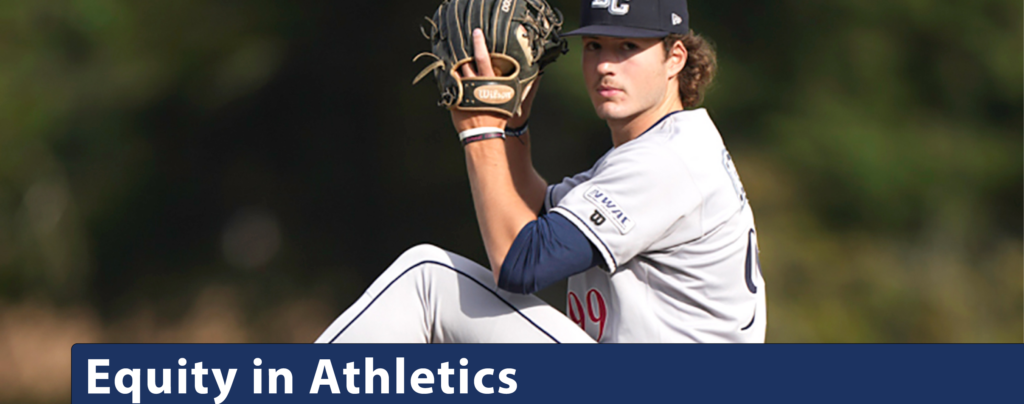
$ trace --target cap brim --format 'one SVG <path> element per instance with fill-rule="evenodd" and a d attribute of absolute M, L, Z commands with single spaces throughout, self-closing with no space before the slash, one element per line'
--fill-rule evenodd
<path fill-rule="evenodd" d="M 603 25 L 589 25 L 561 35 L 564 36 L 602 36 L 622 38 L 660 38 L 668 36 L 669 32 L 630 27 Z"/>

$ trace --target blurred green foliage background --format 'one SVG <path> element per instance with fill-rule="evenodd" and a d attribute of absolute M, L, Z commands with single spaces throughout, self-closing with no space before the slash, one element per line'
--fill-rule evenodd
<path fill-rule="evenodd" d="M 66 377 L 72 342 L 304 342 L 313 340 L 405 248 L 426 241 L 484 262 L 462 157 L 447 112 L 433 106 L 438 96 L 432 84 L 408 85 L 418 68 L 409 59 L 428 46 L 417 27 L 438 1 L 377 2 L 256 0 L 7 0 L 0 3 L 0 364 L 0 402 L 57 402 L 67 400 L 69 383 L 53 383 L 52 376 Z M 1024 7 L 1020 1 L 701 1 L 691 2 L 691 27 L 716 42 L 721 71 L 705 101 L 735 159 L 756 214 L 769 302 L 769 342 L 1021 342 L 1024 322 L 1022 157 L 1024 153 Z M 579 40 L 572 40 L 573 51 L 548 70 L 535 111 L 534 161 L 549 182 L 585 169 L 611 145 L 606 126 L 594 116 L 579 73 Z M 577 25 L 578 1 L 551 1 L 565 12 L 569 29 Z M 540 293 L 550 303 L 564 308 L 564 283 Z"/>

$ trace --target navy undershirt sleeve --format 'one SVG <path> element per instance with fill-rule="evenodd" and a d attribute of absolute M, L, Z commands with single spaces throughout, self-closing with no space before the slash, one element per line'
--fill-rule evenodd
<path fill-rule="evenodd" d="M 500 271 L 498 287 L 512 293 L 531 294 L 556 282 L 600 264 L 602 260 L 600 253 L 590 242 L 582 232 L 567 219 L 559 214 L 544 214 L 526 225 L 518 234 L 505 258 Z"/>

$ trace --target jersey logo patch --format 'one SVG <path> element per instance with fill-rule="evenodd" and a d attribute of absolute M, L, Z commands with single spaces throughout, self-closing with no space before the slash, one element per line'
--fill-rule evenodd
<path fill-rule="evenodd" d="M 588 200 L 596 206 L 603 219 L 607 218 L 622 234 L 626 234 L 634 228 L 635 224 L 616 202 L 606 193 L 595 186 L 589 189 L 585 195 Z M 596 220 L 594 220 L 595 224 L 600 225 Z M 593 221 L 594 216 L 590 217 Z"/>

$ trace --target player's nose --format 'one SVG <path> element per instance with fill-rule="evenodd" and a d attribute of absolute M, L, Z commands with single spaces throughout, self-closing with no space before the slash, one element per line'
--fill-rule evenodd
<path fill-rule="evenodd" d="M 615 66 L 614 62 L 609 59 L 604 58 L 599 60 L 596 66 L 596 69 L 599 74 L 603 76 L 606 75 L 610 75 L 614 74 L 614 70 Z"/>

